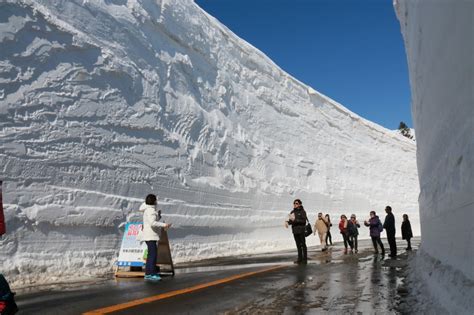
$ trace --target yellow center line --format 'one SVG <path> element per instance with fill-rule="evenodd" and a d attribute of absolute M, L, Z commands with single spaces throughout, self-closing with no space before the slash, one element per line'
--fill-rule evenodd
<path fill-rule="evenodd" d="M 89 315 L 106 314 L 130 308 L 144 304 L 153 302 L 184 294 L 193 292 L 199 290 L 241 279 L 255 275 L 267 272 L 276 270 L 287 266 L 285 265 L 279 265 L 277 266 L 268 268 L 250 272 L 236 275 L 206 283 L 201 284 L 187 288 L 182 289 L 168 292 L 153 296 L 145 298 L 134 300 L 128 302 L 94 310 L 82 314 L 84 315 Z"/>

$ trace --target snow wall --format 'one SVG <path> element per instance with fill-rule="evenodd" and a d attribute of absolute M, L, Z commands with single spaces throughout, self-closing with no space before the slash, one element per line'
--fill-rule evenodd
<path fill-rule="evenodd" d="M 95 276 L 110 272 L 120 244 L 123 222 L 134 217 L 145 195 L 152 192 L 157 193 L 165 221 L 174 223 L 170 235 L 175 263 L 219 256 L 244 254 L 294 248 L 292 233 L 282 227 L 294 198 L 301 198 L 313 221 L 318 211 L 329 212 L 335 222 L 341 213 L 356 213 L 360 219 L 367 218 L 370 209 L 381 213 L 387 204 L 392 205 L 400 226 L 402 212 L 412 217 L 415 234 L 419 234 L 417 197 L 419 193 L 414 142 L 364 119 L 291 77 L 262 53 L 235 35 L 191 1 L 106 0 L 102 1 L 57 0 L 31 1 L 0 1 L 0 103 L 1 143 L 0 160 L 8 233 L 0 242 L 0 269 L 16 286 Z M 318 245 L 317 237 L 311 237 L 308 245 Z M 336 225 L 332 230 L 336 240 L 340 237 Z M 368 237 L 367 229 L 361 228 L 361 237 Z"/>
<path fill-rule="evenodd" d="M 417 141 L 417 160 L 421 192 L 419 196 L 422 242 L 418 258 L 419 272 L 427 283 L 433 297 L 441 302 L 449 312 L 461 314 L 472 314 L 474 294 L 474 88 L 474 1 L 434 1 L 430 0 L 406 1 L 395 1 L 395 7 L 399 18 L 407 52 L 412 94 L 412 109 Z"/>

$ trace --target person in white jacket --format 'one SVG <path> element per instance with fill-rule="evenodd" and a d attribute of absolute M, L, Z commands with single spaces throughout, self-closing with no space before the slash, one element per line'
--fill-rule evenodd
<path fill-rule="evenodd" d="M 157 249 L 160 233 L 160 228 L 168 229 L 171 225 L 159 221 L 161 218 L 161 213 L 157 209 L 157 197 L 153 194 L 148 194 L 144 202 L 140 207 L 140 211 L 143 211 L 143 224 L 141 236 L 141 240 L 146 242 L 148 250 L 145 272 L 145 280 L 150 280 L 157 281 L 161 280 L 156 267 L 157 255 Z"/>

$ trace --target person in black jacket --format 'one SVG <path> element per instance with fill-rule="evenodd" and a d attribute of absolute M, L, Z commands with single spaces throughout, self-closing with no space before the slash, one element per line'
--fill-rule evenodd
<path fill-rule="evenodd" d="M 327 245 L 329 244 L 328 241 L 329 240 L 331 246 L 333 245 L 332 242 L 332 236 L 330 230 L 332 226 L 332 223 L 331 223 L 329 214 L 325 214 L 326 222 L 328 222 L 327 228 L 328 226 L 328 230 L 325 241 Z"/>
<path fill-rule="evenodd" d="M 389 244 L 390 248 L 390 257 L 395 258 L 397 254 L 397 250 L 395 236 L 396 232 L 394 215 L 392 213 L 392 209 L 390 206 L 386 206 L 385 210 L 387 214 L 384 222 L 383 227 L 386 231 L 387 236 L 387 240 Z"/>
<path fill-rule="evenodd" d="M 411 243 L 411 239 L 413 236 L 410 222 L 407 214 L 403 214 L 403 221 L 401 227 L 402 235 L 402 239 L 403 239 L 407 241 L 407 246 L 406 250 L 412 250 Z"/>
<path fill-rule="evenodd" d="M 298 264 L 307 264 L 307 248 L 305 240 L 305 227 L 307 220 L 307 215 L 303 207 L 302 203 L 300 199 L 295 199 L 293 203 L 294 208 L 289 215 L 289 219 L 285 223 L 286 226 L 291 225 L 298 252 L 298 259 L 293 263 Z"/>
<path fill-rule="evenodd" d="M 350 230 L 348 227 L 349 238 L 353 244 L 354 246 L 355 253 L 358 253 L 358 234 L 359 236 L 358 228 L 360 228 L 360 224 L 356 218 L 356 214 L 352 214 L 349 221 L 352 223 Z"/>

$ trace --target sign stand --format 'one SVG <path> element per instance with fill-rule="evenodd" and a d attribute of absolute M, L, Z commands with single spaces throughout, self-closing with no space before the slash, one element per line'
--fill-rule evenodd
<path fill-rule="evenodd" d="M 119 258 L 114 268 L 115 277 L 119 278 L 140 277 L 144 277 L 144 273 L 143 268 L 145 264 L 145 260 L 143 258 L 146 247 L 134 238 L 132 246 L 130 246 L 130 241 L 126 239 L 126 235 L 134 234 L 133 227 L 129 227 L 129 225 L 139 225 L 141 229 L 141 223 L 129 223 L 126 228 L 122 242 L 121 250 L 119 256 Z M 172 259 L 167 230 L 161 229 L 160 236 L 160 240 L 158 241 L 157 256 L 157 264 L 160 268 L 160 275 L 175 275 L 174 266 Z M 134 258 L 131 259 L 127 257 L 123 261 L 122 257 L 127 256 L 122 253 L 125 251 L 129 252 L 131 251 L 136 253 Z M 137 253 L 142 258 L 140 259 L 135 258 Z M 129 228 L 132 232 L 128 232 Z"/>
<path fill-rule="evenodd" d="M 157 264 L 160 268 L 160 274 L 170 274 L 173 276 L 175 275 L 174 266 L 172 259 L 170 247 L 167 232 L 165 229 L 161 229 L 160 238 L 158 243 L 157 258 Z M 169 268 L 165 268 L 165 273 L 163 267 L 167 266 Z"/>

